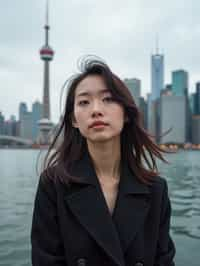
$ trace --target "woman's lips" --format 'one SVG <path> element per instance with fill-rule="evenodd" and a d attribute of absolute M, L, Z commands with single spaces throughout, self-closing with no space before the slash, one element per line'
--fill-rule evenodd
<path fill-rule="evenodd" d="M 99 128 L 107 126 L 107 124 L 103 122 L 97 122 L 93 123 L 90 127 L 91 128 Z"/>
<path fill-rule="evenodd" d="M 97 125 L 93 125 L 92 128 L 98 128 L 105 127 L 107 125 L 105 124 L 95 124 Z"/>

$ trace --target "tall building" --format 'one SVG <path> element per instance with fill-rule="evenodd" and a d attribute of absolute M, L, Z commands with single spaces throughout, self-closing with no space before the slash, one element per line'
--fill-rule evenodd
<path fill-rule="evenodd" d="M 172 72 L 172 91 L 174 95 L 179 96 L 188 95 L 188 72 L 184 70 L 177 70 Z"/>
<path fill-rule="evenodd" d="M 27 104 L 25 102 L 21 102 L 19 105 L 19 134 L 21 138 L 30 139 L 32 139 L 32 113 L 30 112 L 28 112 Z"/>
<path fill-rule="evenodd" d="M 157 45 L 155 54 L 151 55 L 151 93 L 148 97 L 148 117 L 147 126 L 148 130 L 151 134 L 155 136 L 154 138 L 155 142 L 157 138 L 159 124 L 158 117 L 158 107 L 160 96 L 164 88 L 164 55 L 159 53 L 159 49 Z"/>
<path fill-rule="evenodd" d="M 200 144 L 200 115 L 193 115 L 192 118 L 192 143 L 195 144 Z"/>
<path fill-rule="evenodd" d="M 4 133 L 4 126 L 5 118 L 3 114 L 2 113 L 1 111 L 0 114 L 0 135 L 3 135 Z"/>
<path fill-rule="evenodd" d="M 160 96 L 161 92 L 164 88 L 164 55 L 159 53 L 159 50 L 157 45 L 156 52 L 156 53 L 151 56 L 151 96 L 152 94 L 151 98 L 153 101 L 158 99 Z"/>
<path fill-rule="evenodd" d="M 25 102 L 21 102 L 19 106 L 19 120 L 21 121 L 22 118 L 24 113 L 26 113 L 28 111 L 27 104 Z"/>
<path fill-rule="evenodd" d="M 147 128 L 151 133 L 151 93 L 147 93 Z"/>
<path fill-rule="evenodd" d="M 34 141 L 36 141 L 39 133 L 39 128 L 38 121 L 41 120 L 43 112 L 43 108 L 42 104 L 38 101 L 35 101 L 32 105 L 32 123 L 33 121 L 32 128 L 32 136 Z"/>
<path fill-rule="evenodd" d="M 143 118 L 143 124 L 145 129 L 147 129 L 147 104 L 144 98 L 145 97 L 140 97 L 140 102 L 139 107 L 140 105 L 140 111 L 142 112 Z"/>
<path fill-rule="evenodd" d="M 189 97 L 189 102 L 192 115 L 195 114 L 195 99 L 196 93 L 192 93 Z"/>
<path fill-rule="evenodd" d="M 131 79 L 125 79 L 124 81 L 126 85 L 130 91 L 134 99 L 137 106 L 138 108 L 140 104 L 141 90 L 141 80 L 134 78 Z"/>
<path fill-rule="evenodd" d="M 192 110 L 189 98 L 188 72 L 182 69 L 171 72 L 173 73 L 172 74 L 172 91 L 173 95 L 178 96 L 183 96 L 185 97 L 186 107 L 186 142 L 190 142 L 191 140 L 191 136 L 192 118 Z"/>
<path fill-rule="evenodd" d="M 160 138 L 158 142 L 161 143 L 172 143 L 181 144 L 186 142 L 187 135 L 186 120 L 187 113 L 186 106 L 185 96 L 178 96 L 172 95 L 170 96 L 162 95 L 160 99 L 159 110 L 159 119 L 160 123 L 159 128 L 159 135 L 165 134 L 168 130 L 173 129 L 167 134 Z"/>
<path fill-rule="evenodd" d="M 27 111 L 23 113 L 21 117 L 20 124 L 20 137 L 26 139 L 32 140 L 33 137 L 32 132 L 32 127 L 33 123 L 32 116 L 32 112 Z"/>
<path fill-rule="evenodd" d="M 152 94 L 148 93 L 147 96 L 147 129 L 152 136 L 153 134 L 153 140 L 156 141 L 157 129 L 157 101 L 159 100 L 156 100 L 152 101 Z"/>
<path fill-rule="evenodd" d="M 194 114 L 196 115 L 200 115 L 200 82 L 197 82 L 196 85 L 196 92 L 194 94 Z"/>
<path fill-rule="evenodd" d="M 43 97 L 43 114 L 42 119 L 38 122 L 39 128 L 39 133 L 38 140 L 40 144 L 47 144 L 49 143 L 50 135 L 51 129 L 52 131 L 53 124 L 50 120 L 50 92 L 49 71 L 50 61 L 52 61 L 53 60 L 54 52 L 52 48 L 50 47 L 49 42 L 49 32 L 50 28 L 49 23 L 49 7 L 48 2 L 47 0 L 46 15 L 46 23 L 44 28 L 45 30 L 45 45 L 41 48 L 40 53 L 40 57 L 44 62 L 44 76 Z"/>

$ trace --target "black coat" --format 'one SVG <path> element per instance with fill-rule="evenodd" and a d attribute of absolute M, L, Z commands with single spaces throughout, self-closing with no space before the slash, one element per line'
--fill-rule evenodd
<path fill-rule="evenodd" d="M 50 179 L 44 179 L 45 181 L 40 177 L 35 200 L 31 232 L 32 256 L 32 262 L 33 266 L 143 266 L 174 266 L 175 247 L 169 233 L 171 210 L 166 181 L 160 177 L 155 177 L 155 181 L 152 186 L 148 186 L 142 183 L 132 174 L 127 165 L 123 165 L 122 173 L 119 185 L 119 190 L 113 215 L 111 215 L 108 208 L 92 163 L 89 156 L 85 156 L 76 166 L 73 170 L 73 174 L 82 178 L 82 183 L 73 182 L 69 188 L 58 181 L 55 185 Z"/>

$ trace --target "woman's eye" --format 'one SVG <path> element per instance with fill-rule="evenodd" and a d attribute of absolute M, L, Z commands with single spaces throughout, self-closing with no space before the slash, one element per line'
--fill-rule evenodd
<path fill-rule="evenodd" d="M 81 102 L 80 100 L 78 104 L 82 106 L 83 106 L 89 103 L 87 100 L 82 100 Z"/>
<path fill-rule="evenodd" d="M 113 102 L 114 101 L 113 97 L 112 97 L 108 96 L 110 97 L 105 97 L 103 100 L 107 102 Z"/>

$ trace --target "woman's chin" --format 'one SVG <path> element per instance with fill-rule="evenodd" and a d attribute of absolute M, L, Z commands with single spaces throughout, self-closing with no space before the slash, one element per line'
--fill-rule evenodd
<path fill-rule="evenodd" d="M 103 144 L 104 143 L 108 143 L 114 140 L 115 139 L 117 138 L 113 136 L 106 136 L 100 135 L 102 136 L 98 135 L 100 136 L 94 136 L 90 138 L 87 139 L 88 141 L 94 144 L 95 143 L 99 143 Z"/>

